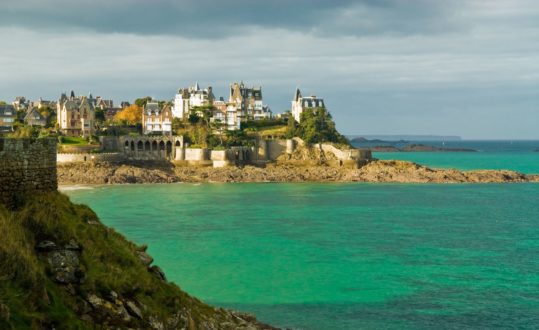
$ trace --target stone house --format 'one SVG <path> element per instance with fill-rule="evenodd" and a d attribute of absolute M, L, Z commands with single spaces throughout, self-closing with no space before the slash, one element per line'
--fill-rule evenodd
<path fill-rule="evenodd" d="M 58 100 L 57 107 L 58 120 L 61 132 L 68 136 L 81 136 L 86 137 L 92 135 L 94 131 L 95 113 L 95 109 L 92 102 L 90 101 L 88 97 L 83 96 L 75 97 L 73 90 L 68 98 L 64 92 Z"/>
<path fill-rule="evenodd" d="M 3 132 L 9 132 L 13 131 L 13 127 L 17 119 L 17 112 L 14 106 L 13 105 L 9 105 L 5 104 L 7 105 L 0 105 L 0 133 Z"/>
<path fill-rule="evenodd" d="M 24 121 L 27 125 L 36 126 L 42 126 L 42 127 L 46 126 L 46 118 L 42 115 L 40 113 L 36 107 L 31 107 L 33 108 L 29 109 L 24 119 Z"/>
<path fill-rule="evenodd" d="M 224 124 L 227 130 L 239 130 L 241 123 L 239 113 L 235 104 L 224 101 L 222 97 L 220 100 L 214 101 L 213 105 L 213 109 L 211 121 L 213 122 L 218 121 Z"/>
<path fill-rule="evenodd" d="M 173 116 L 171 107 L 167 105 L 160 109 L 158 102 L 148 102 L 143 110 L 142 117 L 143 134 L 157 133 L 165 135 L 172 135 L 172 124 Z"/>
<path fill-rule="evenodd" d="M 314 96 L 303 97 L 299 89 L 297 87 L 294 97 L 292 101 L 291 112 L 295 120 L 299 123 L 301 119 L 301 113 L 306 109 L 310 109 L 325 108 L 324 100 L 313 95 Z"/>
<path fill-rule="evenodd" d="M 185 119 L 188 117 L 189 113 L 194 107 L 207 106 L 211 106 L 215 99 L 211 86 L 209 86 L 205 89 L 201 89 L 197 82 L 196 85 L 185 88 L 180 88 L 175 96 L 174 105 L 172 111 L 174 118 L 180 118 Z"/>
<path fill-rule="evenodd" d="M 234 104 L 237 110 L 240 114 L 239 117 L 243 120 L 257 120 L 272 117 L 268 107 L 263 105 L 262 91 L 262 87 L 246 87 L 243 82 L 238 83 L 234 82 L 230 87 L 230 91 L 229 102 Z"/>

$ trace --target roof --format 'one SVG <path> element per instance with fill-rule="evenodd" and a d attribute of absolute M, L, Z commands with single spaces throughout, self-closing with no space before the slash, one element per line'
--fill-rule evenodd
<path fill-rule="evenodd" d="M 0 105 L 0 116 L 6 117 L 11 116 L 9 117 L 14 117 L 16 116 L 16 112 L 15 108 L 11 105 L 5 104 L 7 105 Z"/>
<path fill-rule="evenodd" d="M 27 121 L 31 119 L 34 120 L 46 120 L 46 118 L 40 114 L 38 110 L 34 107 L 28 111 L 24 119 L 24 121 Z M 37 117 L 39 118 L 36 118 Z"/>

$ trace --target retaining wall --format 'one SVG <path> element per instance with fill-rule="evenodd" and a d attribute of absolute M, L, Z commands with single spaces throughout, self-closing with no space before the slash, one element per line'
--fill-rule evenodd
<path fill-rule="evenodd" d="M 57 140 L 54 138 L 46 138 L 36 139 L 0 138 L 0 203 L 5 204 L 9 208 L 15 207 L 24 200 L 25 197 L 37 192 L 42 192 L 55 191 L 57 187 L 56 154 L 57 146 Z"/>

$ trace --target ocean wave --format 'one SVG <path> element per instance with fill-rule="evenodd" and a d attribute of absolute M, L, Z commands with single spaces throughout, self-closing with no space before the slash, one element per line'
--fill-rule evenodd
<path fill-rule="evenodd" d="M 59 186 L 58 189 L 60 191 L 66 191 L 85 190 L 90 190 L 95 189 L 95 188 L 91 186 L 79 185 L 73 185 L 75 186 L 70 185 L 68 186 Z"/>

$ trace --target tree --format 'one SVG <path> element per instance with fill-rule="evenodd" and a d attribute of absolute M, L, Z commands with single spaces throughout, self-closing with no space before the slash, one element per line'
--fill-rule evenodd
<path fill-rule="evenodd" d="M 286 138 L 290 138 L 289 139 L 294 137 L 297 136 L 297 131 L 296 122 L 293 116 L 290 112 L 288 112 L 287 119 L 287 125 Z"/>
<path fill-rule="evenodd" d="M 95 108 L 95 119 L 97 123 L 101 123 L 105 122 L 105 111 L 102 109 L 98 107 L 99 108 Z"/>
<path fill-rule="evenodd" d="M 38 109 L 39 113 L 46 119 L 46 127 L 50 128 L 55 126 L 57 122 L 57 116 L 56 111 L 48 106 L 42 106 L 42 107 Z"/>
<path fill-rule="evenodd" d="M 142 122 L 142 108 L 137 105 L 138 104 L 134 104 L 132 105 L 127 107 L 118 112 L 114 117 L 114 121 L 123 124 L 132 125 L 141 124 Z"/>
<path fill-rule="evenodd" d="M 136 99 L 134 104 L 141 108 L 144 108 L 148 102 L 152 101 L 152 97 L 148 96 L 147 97 L 141 98 Z"/>
<path fill-rule="evenodd" d="M 301 120 L 296 131 L 299 136 L 307 143 L 316 143 L 329 142 L 349 144 L 348 140 L 336 130 L 335 124 L 329 112 L 325 108 L 321 107 L 320 108 L 306 109 L 301 113 Z"/>

